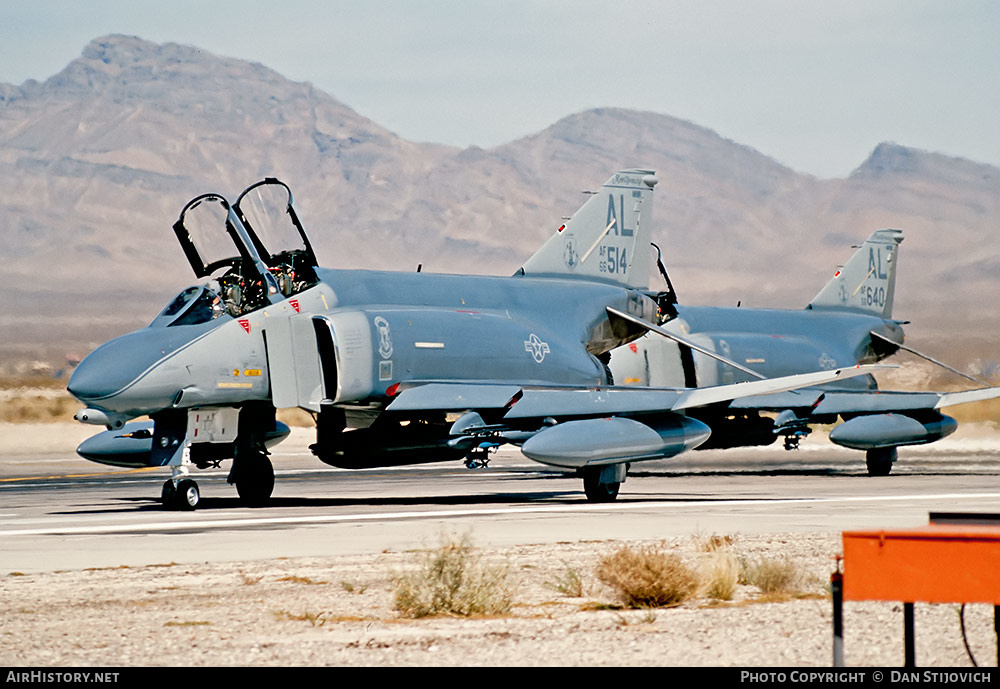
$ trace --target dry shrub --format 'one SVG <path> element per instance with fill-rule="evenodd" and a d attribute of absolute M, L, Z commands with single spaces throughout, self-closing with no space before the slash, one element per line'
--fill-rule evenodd
<path fill-rule="evenodd" d="M 798 565 L 788 558 L 773 558 L 761 557 L 756 560 L 742 563 L 740 578 L 744 583 L 758 587 L 765 594 L 791 593 L 798 590 L 803 580 L 803 575 Z"/>
<path fill-rule="evenodd" d="M 486 565 L 471 545 L 467 536 L 445 539 L 440 547 L 417 556 L 416 568 L 394 575 L 395 591 L 394 607 L 405 615 L 417 618 L 438 615 L 451 615 L 462 616 L 507 614 L 513 605 L 513 589 L 508 580 L 508 571 L 506 567 Z"/>
<path fill-rule="evenodd" d="M 699 583 L 695 574 L 675 553 L 656 548 L 635 548 L 624 546 L 615 552 L 600 559 L 596 572 L 598 579 L 612 589 L 623 604 L 632 607 L 667 607 L 679 605 L 696 592 Z"/>
<path fill-rule="evenodd" d="M 694 536 L 695 543 L 698 549 L 704 552 L 712 552 L 724 549 L 733 545 L 736 540 L 735 536 L 729 535 L 719 535 L 714 533 L 706 537 L 699 535 Z"/>
<path fill-rule="evenodd" d="M 583 578 L 577 570 L 567 566 L 564 572 L 556 576 L 556 578 L 545 582 L 546 586 L 568 597 L 580 598 L 584 596 L 586 592 L 586 587 Z"/>
<path fill-rule="evenodd" d="M 58 390 L 63 391 L 68 383 L 68 377 L 57 377 L 50 375 L 39 375 L 0 375 L 0 390 Z"/>
<path fill-rule="evenodd" d="M 0 399 L 0 422 L 11 423 L 28 423 L 71 422 L 75 413 L 81 408 L 80 404 L 67 393 L 54 396 L 33 394 L 29 391 Z"/>
<path fill-rule="evenodd" d="M 717 550 L 709 553 L 701 562 L 699 569 L 705 595 L 717 600 L 731 600 L 735 592 L 739 580 L 740 568 L 738 560 L 730 551 Z"/>

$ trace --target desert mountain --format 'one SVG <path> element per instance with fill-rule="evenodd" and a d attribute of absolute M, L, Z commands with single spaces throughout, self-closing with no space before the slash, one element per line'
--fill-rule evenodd
<path fill-rule="evenodd" d="M 579 192 L 599 186 L 612 172 L 630 166 L 658 171 L 654 234 L 683 301 L 690 303 L 802 308 L 863 239 L 881 226 L 904 229 L 895 315 L 914 322 L 908 329 L 911 343 L 958 364 L 1000 360 L 992 343 L 1000 336 L 1000 243 L 1000 170 L 991 166 L 888 143 L 879 144 L 847 179 L 822 180 L 790 170 L 763 154 L 689 122 L 654 113 L 608 108 L 572 114 L 537 134 L 490 149 L 464 149 L 406 141 L 309 84 L 290 81 L 262 65 L 213 55 L 196 48 L 116 35 L 95 39 L 64 70 L 42 83 L 0 84 L 0 229 L 9 295 L 0 310 L 5 336 L 0 359 L 64 354 L 141 325 L 193 278 L 170 228 L 187 199 L 211 190 L 232 198 L 247 185 L 269 175 L 288 182 L 322 263 L 334 267 L 365 267 L 491 274 L 511 274 L 584 199 Z"/>

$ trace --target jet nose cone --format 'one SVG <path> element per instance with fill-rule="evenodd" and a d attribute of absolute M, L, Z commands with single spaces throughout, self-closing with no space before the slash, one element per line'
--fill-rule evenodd
<path fill-rule="evenodd" d="M 183 351 L 218 326 L 222 319 L 203 324 L 177 327 L 149 327 L 117 338 L 97 348 L 81 362 L 71 377 L 67 387 L 70 393 L 89 406 L 99 409 L 132 417 L 153 413 L 171 406 L 179 391 L 191 382 L 189 377 L 190 371 Z"/>
<path fill-rule="evenodd" d="M 92 352 L 77 366 L 67 386 L 69 392 L 83 402 L 102 402 L 118 396 L 127 388 L 131 386 L 152 366 L 164 356 L 164 338 L 162 332 L 152 329 L 145 329 L 128 334 L 105 343 Z"/>
<path fill-rule="evenodd" d="M 119 348 L 113 341 L 100 347 L 85 358 L 75 369 L 68 382 L 67 389 L 74 397 L 84 402 L 91 402 L 107 398 L 123 388 L 127 383 L 134 379 L 134 373 L 115 365 Z"/>

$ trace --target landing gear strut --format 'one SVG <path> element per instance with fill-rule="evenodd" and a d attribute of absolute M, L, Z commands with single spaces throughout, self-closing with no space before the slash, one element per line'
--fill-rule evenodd
<path fill-rule="evenodd" d="M 190 455 L 190 447 L 186 445 L 182 451 L 180 464 L 172 466 L 172 476 L 163 485 L 161 492 L 161 503 L 165 509 L 189 511 L 196 509 L 200 501 L 200 493 L 197 483 L 188 477 L 188 471 L 191 464 Z"/>
<path fill-rule="evenodd" d="M 866 454 L 866 463 L 869 476 L 889 476 L 893 463 L 896 461 L 898 454 L 896 447 L 869 449 Z"/>
<path fill-rule="evenodd" d="M 274 489 L 274 470 L 265 447 L 263 428 L 274 428 L 274 408 L 268 404 L 247 404 L 240 411 L 238 432 L 235 443 L 233 462 L 227 482 L 236 485 L 237 493 L 245 505 L 253 507 L 266 506 Z"/>

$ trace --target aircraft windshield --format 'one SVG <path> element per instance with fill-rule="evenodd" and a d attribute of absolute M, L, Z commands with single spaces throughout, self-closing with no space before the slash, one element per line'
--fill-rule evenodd
<path fill-rule="evenodd" d="M 179 294 L 159 315 L 160 317 L 169 316 L 174 316 L 181 312 L 201 291 L 200 287 L 195 286 L 186 289 Z"/>
<path fill-rule="evenodd" d="M 219 318 L 227 313 L 227 304 L 214 289 L 204 286 L 193 286 L 184 290 L 164 308 L 151 325 L 162 326 L 195 325 Z"/>

